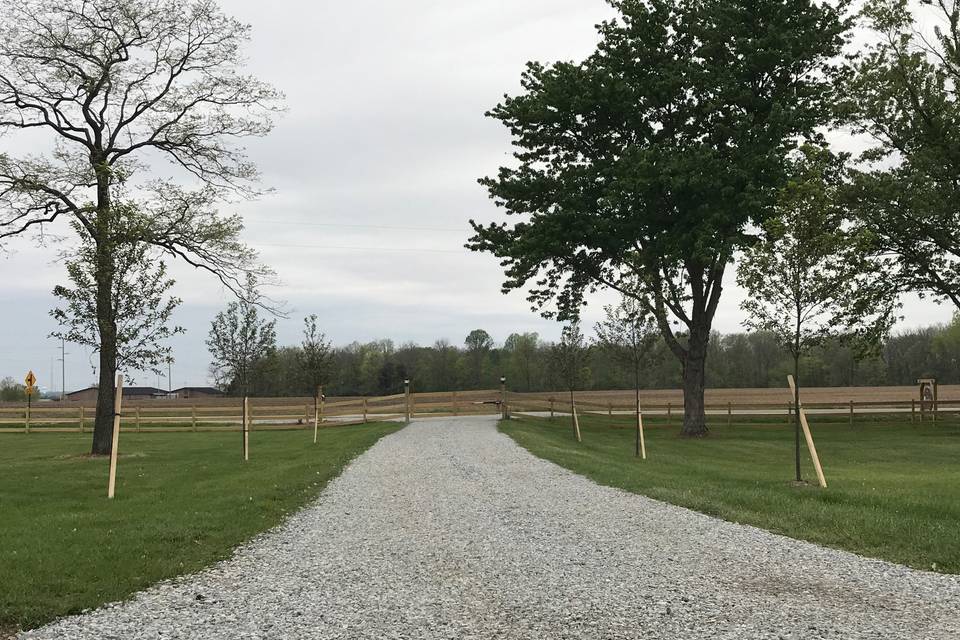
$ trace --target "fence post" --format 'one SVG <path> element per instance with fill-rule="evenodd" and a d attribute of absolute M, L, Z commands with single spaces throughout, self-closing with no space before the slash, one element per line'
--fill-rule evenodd
<path fill-rule="evenodd" d="M 608 417 L 612 417 L 612 402 L 608 402 Z"/>
<path fill-rule="evenodd" d="M 793 407 L 792 403 L 788 403 L 786 406 L 787 408 L 786 412 L 787 418 L 787 424 L 789 425 L 792 423 Z"/>
<path fill-rule="evenodd" d="M 668 425 L 672 425 L 672 403 L 668 402 L 667 409 Z"/>
<path fill-rule="evenodd" d="M 122 374 L 118 374 L 116 382 L 113 428 L 111 454 L 108 487 L 108 499 L 113 499 L 115 494 L 115 487 L 117 467 L 119 438 L 121 425 L 122 395 L 123 378 Z"/>
<path fill-rule="evenodd" d="M 365 396 L 363 399 L 363 423 L 367 424 L 368 420 L 368 408 L 367 399 Z"/>
<path fill-rule="evenodd" d="M 135 410 L 136 429 L 139 434 L 141 431 L 141 407 L 138 405 Z"/>
<path fill-rule="evenodd" d="M 452 400 L 453 414 L 455 417 L 459 415 L 458 404 L 458 399 L 457 392 L 453 390 L 452 395 Z"/>
<path fill-rule="evenodd" d="M 853 426 L 854 422 L 854 401 L 850 399 L 849 404 L 849 422 L 851 427 Z"/>
<path fill-rule="evenodd" d="M 916 401 L 915 399 L 911 399 L 911 423 L 915 423 L 916 405 Z"/>
<path fill-rule="evenodd" d="M 732 426 L 732 402 L 728 402 L 728 427 Z"/>
<path fill-rule="evenodd" d="M 555 401 L 555 400 L 552 396 L 549 401 L 550 405 L 550 419 L 553 420 L 555 411 L 554 409 Z"/>
<path fill-rule="evenodd" d="M 79 421 L 80 433 L 83 434 L 84 432 L 84 407 L 81 405 L 79 408 Z"/>
<path fill-rule="evenodd" d="M 500 379 L 501 387 L 500 395 L 501 413 L 501 419 L 505 420 L 509 417 L 508 414 L 506 400 L 506 377 L 502 375 Z"/>

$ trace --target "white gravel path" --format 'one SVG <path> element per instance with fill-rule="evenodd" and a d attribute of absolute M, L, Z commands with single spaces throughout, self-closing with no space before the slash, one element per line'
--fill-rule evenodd
<path fill-rule="evenodd" d="M 316 503 L 241 550 L 232 559 L 199 574 L 154 587 L 128 602 L 69 619 L 21 636 L 32 639 L 114 639 L 511 638 L 839 638 L 960 639 L 960 578 L 921 572 L 799 542 L 604 487 L 534 457 L 497 432 L 493 418 L 421 421 L 380 441 L 331 483 Z"/>

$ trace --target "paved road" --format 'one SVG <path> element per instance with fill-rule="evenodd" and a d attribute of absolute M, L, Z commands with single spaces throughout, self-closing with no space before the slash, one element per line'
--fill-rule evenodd
<path fill-rule="evenodd" d="M 480 638 L 843 638 L 960 638 L 960 579 L 912 570 L 798 542 L 597 485 L 532 456 L 498 433 L 493 418 L 464 418 L 417 422 L 379 442 L 330 484 L 317 503 L 209 571 L 150 589 L 127 603 L 64 621 L 23 637 L 65 640 L 129 638 L 145 639 Z"/>

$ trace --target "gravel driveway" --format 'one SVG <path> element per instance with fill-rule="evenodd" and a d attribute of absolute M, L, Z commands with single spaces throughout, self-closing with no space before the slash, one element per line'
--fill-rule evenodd
<path fill-rule="evenodd" d="M 497 431 L 493 418 L 419 421 L 377 443 L 328 486 L 316 504 L 238 552 L 234 558 L 200 574 L 152 588 L 131 601 L 23 634 L 22 638 L 77 639 L 129 639 L 486 638 L 843 638 L 960 638 L 960 579 L 925 573 L 792 540 L 600 486 L 528 454 Z"/>

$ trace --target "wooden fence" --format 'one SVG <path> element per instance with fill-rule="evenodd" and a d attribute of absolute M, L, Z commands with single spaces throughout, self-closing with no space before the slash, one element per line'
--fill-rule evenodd
<path fill-rule="evenodd" d="M 565 393 L 518 393 L 499 390 L 482 390 L 404 394 L 376 397 L 327 398 L 316 407 L 314 398 L 249 398 L 251 428 L 261 430 L 312 429 L 317 414 L 320 426 L 333 426 L 385 420 L 476 415 L 495 415 L 500 413 L 559 415 L 569 413 L 569 395 Z M 120 424 L 123 431 L 157 432 L 238 431 L 242 429 L 243 403 L 242 398 L 228 398 L 193 400 L 134 400 L 125 398 Z M 82 433 L 93 428 L 94 406 L 77 403 L 37 402 L 28 411 L 27 404 L 0 404 L 0 433 L 20 433 L 33 431 Z M 857 415 L 910 415 L 910 420 L 935 419 L 939 415 L 960 413 L 960 400 L 939 400 L 936 406 L 914 400 L 891 400 L 803 402 L 809 415 L 847 415 L 852 422 Z M 706 406 L 707 415 L 728 417 L 765 416 L 791 420 L 794 411 L 785 390 L 783 402 L 739 402 L 711 403 Z M 634 406 L 627 393 L 611 395 L 609 400 L 598 399 L 598 392 L 575 394 L 578 412 L 585 414 L 633 414 Z M 664 416 L 668 422 L 683 418 L 682 402 L 644 403 L 642 407 L 645 416 Z"/>
<path fill-rule="evenodd" d="M 375 421 L 400 420 L 410 418 L 494 414 L 499 412 L 499 391 L 470 391 L 462 392 L 404 394 L 376 397 L 328 398 L 316 405 L 314 398 L 249 398 L 250 426 L 256 430 L 280 430 L 311 429 L 318 417 L 320 426 L 338 426 Z M 135 400 L 125 398 L 120 421 L 121 431 L 149 432 L 242 431 L 243 413 L 243 398 L 205 399 L 201 401 L 181 400 Z M 30 407 L 21 403 L 0 405 L 0 433 L 29 433 L 33 431 L 69 433 L 83 433 L 93 428 L 96 407 L 79 403 L 36 402 Z"/>

